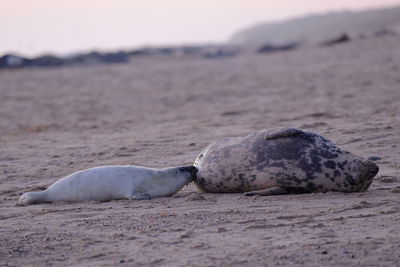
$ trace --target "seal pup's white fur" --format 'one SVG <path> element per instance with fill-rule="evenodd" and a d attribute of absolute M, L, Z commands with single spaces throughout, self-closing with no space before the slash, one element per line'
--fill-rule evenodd
<path fill-rule="evenodd" d="M 149 199 L 153 197 L 169 196 L 175 193 L 185 185 L 193 180 L 197 171 L 196 167 L 192 166 L 185 166 L 160 169 L 149 168 L 137 166 L 102 166 L 76 172 L 57 181 L 44 191 L 38 192 L 28 192 L 23 194 L 20 198 L 18 204 L 25 205 L 59 201 L 87 201 L 91 200 L 98 201 L 107 201 L 117 199 Z"/>

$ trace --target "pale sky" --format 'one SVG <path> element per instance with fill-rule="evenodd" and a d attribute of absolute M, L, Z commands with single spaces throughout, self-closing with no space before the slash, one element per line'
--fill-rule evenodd
<path fill-rule="evenodd" d="M 9 52 L 14 52 L 29 56 L 45 53 L 55 53 L 64 54 L 78 51 L 128 49 L 150 45 L 167 45 L 222 42 L 228 40 L 231 35 L 237 31 L 257 23 L 280 20 L 312 13 L 343 10 L 347 9 L 356 10 L 382 6 L 399 5 L 400 0 L 338 0 L 332 1 L 320 0 L 182 0 L 0 0 L 0 55 Z"/>

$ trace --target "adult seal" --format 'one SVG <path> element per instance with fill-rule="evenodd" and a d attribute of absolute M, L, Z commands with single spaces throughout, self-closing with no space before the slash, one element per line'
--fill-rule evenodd
<path fill-rule="evenodd" d="M 186 166 L 158 169 L 135 166 L 102 166 L 76 172 L 59 180 L 46 189 L 45 191 L 24 193 L 20 198 L 18 204 L 25 205 L 58 201 L 66 201 L 70 202 L 77 201 L 106 201 L 118 199 L 135 199 L 139 200 L 172 195 L 195 178 L 197 170 L 195 166 Z"/>
<path fill-rule="evenodd" d="M 193 164 L 199 169 L 194 182 L 201 191 L 213 193 L 222 193 L 245 192 L 245 195 L 272 195 L 292 193 L 305 193 L 335 191 L 346 192 L 361 192 L 368 189 L 379 169 L 375 163 L 341 149 L 328 139 L 314 133 L 292 128 L 285 128 L 276 130 L 256 132 L 242 137 L 222 139 L 211 144 L 202 151 Z"/>

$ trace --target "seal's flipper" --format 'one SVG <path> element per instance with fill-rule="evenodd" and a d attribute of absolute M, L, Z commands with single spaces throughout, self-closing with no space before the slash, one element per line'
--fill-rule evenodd
<path fill-rule="evenodd" d="M 266 135 L 265 139 L 268 140 L 280 138 L 285 137 L 289 137 L 299 135 L 305 133 L 303 131 L 295 128 L 283 128 L 271 132 Z"/>
<path fill-rule="evenodd" d="M 150 200 L 151 198 L 152 197 L 148 194 L 141 194 L 137 195 L 133 195 L 129 198 L 132 200 Z"/>
<path fill-rule="evenodd" d="M 290 193 L 288 191 L 288 190 L 282 187 L 278 186 L 274 187 L 266 189 L 254 191 L 245 192 L 244 195 L 247 196 L 252 196 L 257 195 L 262 196 L 281 195 Z"/>

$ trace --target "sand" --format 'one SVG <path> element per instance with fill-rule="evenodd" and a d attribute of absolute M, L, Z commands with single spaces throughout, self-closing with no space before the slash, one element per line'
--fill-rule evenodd
<path fill-rule="evenodd" d="M 0 265 L 21 266 L 115 266 L 288 266 L 394 266 L 400 263 L 400 64 L 399 36 L 386 36 L 354 41 L 332 47 L 306 47 L 295 51 L 266 55 L 243 53 L 236 57 L 215 60 L 180 58 L 134 58 L 129 64 L 123 65 L 0 70 Z M 346 194 L 337 192 L 263 197 L 246 197 L 241 194 L 201 194 L 192 183 L 173 196 L 145 201 L 128 201 L 41 204 L 22 207 L 15 205 L 22 192 L 43 189 L 69 173 L 94 166 L 135 164 L 153 167 L 164 167 L 191 163 L 204 146 L 219 138 L 235 136 L 254 131 L 283 126 L 297 127 L 324 135 L 345 149 L 365 157 L 378 156 L 380 172 L 367 192 Z"/>

